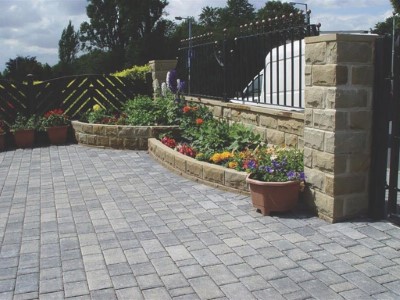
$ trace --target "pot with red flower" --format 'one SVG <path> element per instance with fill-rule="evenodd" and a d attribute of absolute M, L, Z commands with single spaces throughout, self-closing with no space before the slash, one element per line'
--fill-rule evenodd
<path fill-rule="evenodd" d="M 300 150 L 294 149 L 269 147 L 265 148 L 257 149 L 257 153 L 251 158 L 244 161 L 243 165 L 246 171 L 250 173 L 245 180 L 249 184 L 253 206 L 264 215 L 268 215 L 272 212 L 284 212 L 293 209 L 297 204 L 300 192 L 304 186 L 304 173 L 303 154 Z"/>
<path fill-rule="evenodd" d="M 70 120 L 68 116 L 64 112 L 62 109 L 55 109 L 45 113 L 41 121 L 42 127 L 46 130 L 51 144 L 58 145 L 65 144 L 67 140 L 68 129 L 70 124 Z"/>

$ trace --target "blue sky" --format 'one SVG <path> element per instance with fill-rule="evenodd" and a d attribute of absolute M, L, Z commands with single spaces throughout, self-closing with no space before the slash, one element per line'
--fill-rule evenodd
<path fill-rule="evenodd" d="M 58 60 L 58 44 L 62 31 L 67 25 L 70 19 L 77 30 L 81 23 L 87 19 L 85 9 L 87 0 L 0 0 L 0 71 L 4 70 L 5 64 L 10 58 L 14 58 L 18 55 L 25 56 L 35 56 L 39 62 L 54 65 Z M 306 3 L 311 11 L 311 23 L 322 23 L 321 31 L 341 30 L 369 30 L 378 22 L 384 20 L 393 13 L 389 0 L 305 0 L 296 2 Z M 168 18 L 172 19 L 176 16 L 193 16 L 197 18 L 204 6 L 219 7 L 226 6 L 226 0 L 168 0 L 169 4 L 166 10 Z M 266 4 L 266 0 L 248 0 L 257 10 Z M 305 5 L 298 5 L 298 9 L 303 9 Z M 291 2 L 285 0 L 281 2 Z"/>

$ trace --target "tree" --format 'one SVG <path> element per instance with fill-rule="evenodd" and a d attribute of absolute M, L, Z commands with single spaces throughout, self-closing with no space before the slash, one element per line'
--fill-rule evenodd
<path fill-rule="evenodd" d="M 36 57 L 32 57 L 28 56 L 26 57 L 18 56 L 14 59 L 10 59 L 6 64 L 6 68 L 4 72 L 4 78 L 11 80 L 22 81 L 26 80 L 26 76 L 33 73 L 35 80 L 43 80 L 51 78 L 51 67 L 47 64 L 43 65 L 36 60 Z"/>
<path fill-rule="evenodd" d="M 290 14 L 296 15 L 299 13 L 299 9 L 296 8 L 292 5 L 288 3 L 283 3 L 280 1 L 268 1 L 263 8 L 260 9 L 257 13 L 257 18 L 263 20 L 274 19 L 275 17 L 290 16 Z M 301 24 L 302 26 L 304 23 L 304 17 Z"/>
<path fill-rule="evenodd" d="M 87 50 L 97 49 L 108 52 L 112 52 L 118 59 L 115 63 L 117 69 L 122 67 L 126 61 L 126 56 L 128 48 L 138 55 L 129 58 L 129 63 L 133 63 L 140 62 L 148 58 L 155 48 L 147 48 L 152 44 L 153 40 L 164 36 L 165 23 L 162 19 L 163 10 L 168 4 L 166 0 L 132 0 L 128 1 L 118 0 L 88 0 L 87 13 L 90 21 L 81 24 L 81 40 L 83 44 L 83 48 Z"/>
<path fill-rule="evenodd" d="M 385 35 L 386 34 L 391 35 L 393 30 L 393 16 L 392 16 L 383 21 L 384 22 L 379 22 L 375 25 L 374 29 L 371 29 L 371 32 L 377 34 L 381 35 Z M 394 10 L 394 13 L 400 13 L 400 1 L 398 0 L 390 0 L 391 3 Z M 394 16 L 395 20 L 395 30 L 399 32 L 400 26 L 400 20 L 399 16 Z"/>
<path fill-rule="evenodd" d="M 211 30 L 211 29 L 216 27 L 217 25 L 221 20 L 221 8 L 216 8 L 208 6 L 207 6 L 201 9 L 203 10 L 199 16 L 199 25 L 203 26 L 206 28 Z"/>
<path fill-rule="evenodd" d="M 67 65 L 69 65 L 75 61 L 77 53 L 78 53 L 79 49 L 79 31 L 75 33 L 74 27 L 71 23 L 71 21 L 70 20 L 68 25 L 62 32 L 61 38 L 59 42 L 59 58 L 61 63 Z"/>
<path fill-rule="evenodd" d="M 251 22 L 255 19 L 255 10 L 252 4 L 249 3 L 248 0 L 227 0 L 227 6 L 223 8 L 219 11 L 221 18 L 221 24 L 224 28 L 228 28 L 234 26 L 240 25 Z"/>

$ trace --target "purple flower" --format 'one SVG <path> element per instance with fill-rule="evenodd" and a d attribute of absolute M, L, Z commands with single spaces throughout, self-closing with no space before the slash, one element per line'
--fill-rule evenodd
<path fill-rule="evenodd" d="M 274 171 L 274 169 L 269 166 L 267 166 L 266 165 L 265 170 L 267 173 L 272 174 Z"/>
<path fill-rule="evenodd" d="M 255 160 L 251 160 L 247 163 L 247 167 L 250 169 L 255 169 L 256 167 L 256 161 Z"/>
<path fill-rule="evenodd" d="M 177 73 L 175 69 L 171 69 L 167 74 L 167 85 L 171 92 L 175 94 L 177 91 Z"/>
<path fill-rule="evenodd" d="M 300 172 L 299 175 L 299 177 L 301 181 L 305 181 L 305 176 L 304 172 Z"/>
<path fill-rule="evenodd" d="M 287 174 L 286 174 L 288 178 L 288 180 L 295 180 L 297 176 L 295 175 L 297 175 L 296 172 L 295 172 L 291 170 L 292 171 L 287 172 Z"/>

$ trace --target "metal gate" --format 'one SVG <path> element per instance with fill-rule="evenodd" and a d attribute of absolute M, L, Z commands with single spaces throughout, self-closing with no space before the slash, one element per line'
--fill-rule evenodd
<path fill-rule="evenodd" d="M 398 46 L 393 45 L 391 37 L 381 37 L 376 40 L 375 55 L 375 78 L 373 108 L 373 125 L 372 148 L 371 170 L 370 181 L 370 199 L 369 212 L 371 217 L 375 219 L 388 218 L 394 222 L 400 224 L 400 200 L 398 200 L 400 191 L 399 172 L 400 128 L 400 51 Z"/>

